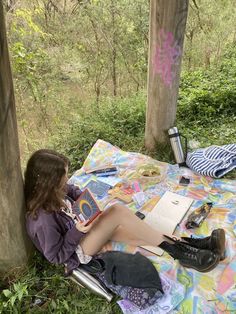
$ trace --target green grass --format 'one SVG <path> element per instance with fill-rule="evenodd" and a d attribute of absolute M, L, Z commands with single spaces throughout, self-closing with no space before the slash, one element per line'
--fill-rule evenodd
<path fill-rule="evenodd" d="M 64 277 L 62 267 L 49 264 L 46 260 L 39 255 L 39 253 L 35 253 L 34 257 L 28 268 L 19 274 L 7 275 L 0 281 L 0 289 L 3 290 L 0 295 L 0 313 L 4 314 L 7 313 L 64 313 L 80 313 L 87 314 L 98 313 L 115 314 L 121 313 L 119 306 L 115 303 L 116 299 L 111 303 L 106 302 L 103 298 L 88 291 L 88 289 L 82 288 L 68 278 Z"/>

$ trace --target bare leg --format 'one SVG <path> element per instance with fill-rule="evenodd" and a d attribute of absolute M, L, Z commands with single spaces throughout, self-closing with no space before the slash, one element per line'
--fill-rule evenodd
<path fill-rule="evenodd" d="M 133 214 L 130 209 L 125 206 L 119 204 L 115 204 L 105 211 L 98 219 L 94 224 L 92 228 L 81 241 L 80 244 L 85 254 L 89 255 L 93 255 L 100 251 L 102 247 L 108 240 L 114 239 L 125 241 L 125 235 L 129 238 L 126 240 L 142 240 L 142 244 L 147 244 L 157 246 L 165 240 L 162 234 L 149 226 Z M 120 226 L 124 227 L 125 232 L 117 231 Z M 131 236 L 127 235 L 130 234 Z"/>
<path fill-rule="evenodd" d="M 117 227 L 112 236 L 111 239 L 106 242 L 107 243 L 103 245 L 101 250 L 98 252 L 105 252 L 111 248 L 110 240 L 113 241 L 125 243 L 134 247 L 145 245 L 147 245 L 149 244 L 142 240 L 136 238 L 125 229 L 124 227 L 120 226 L 118 227 Z"/>
<path fill-rule="evenodd" d="M 114 232 L 110 240 L 118 242 L 123 242 L 130 245 L 135 246 L 147 245 L 149 244 L 145 241 L 137 238 L 122 226 L 119 226 Z"/>

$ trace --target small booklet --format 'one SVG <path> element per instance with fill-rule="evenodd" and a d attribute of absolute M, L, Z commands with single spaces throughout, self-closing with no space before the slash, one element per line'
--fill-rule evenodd
<path fill-rule="evenodd" d="M 164 194 L 152 210 L 152 211 L 147 214 L 144 220 L 149 225 L 153 228 L 159 231 L 164 234 L 171 235 L 173 234 L 177 226 L 182 220 L 185 215 L 191 206 L 194 200 L 188 197 L 180 195 L 179 194 L 167 191 Z M 140 246 L 144 249 L 153 253 L 157 255 L 162 255 L 164 251 L 160 247 L 146 246 Z"/>
<path fill-rule="evenodd" d="M 97 178 L 97 181 L 102 182 L 107 184 L 111 187 L 113 187 L 117 185 L 117 184 L 122 182 L 122 179 L 115 176 L 107 176 L 105 177 L 101 177 Z"/>
<path fill-rule="evenodd" d="M 104 197 L 107 194 L 108 190 L 112 187 L 108 184 L 100 181 L 96 181 L 92 179 L 86 184 L 85 188 L 89 189 L 90 191 L 98 197 L 100 198 Z"/>
<path fill-rule="evenodd" d="M 74 203 L 72 207 L 72 209 L 74 213 L 81 222 L 87 221 L 87 225 L 89 225 L 98 215 L 102 213 L 97 203 L 93 197 L 89 189 L 85 189 L 79 197 Z"/>

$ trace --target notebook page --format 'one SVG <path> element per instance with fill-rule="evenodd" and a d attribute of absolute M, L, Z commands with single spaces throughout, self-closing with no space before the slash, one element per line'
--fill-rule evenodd
<path fill-rule="evenodd" d="M 152 211 L 147 214 L 144 221 L 148 224 L 153 228 L 159 231 L 164 234 L 171 235 L 173 234 L 177 226 L 181 221 L 189 209 L 193 201 L 193 199 L 171 192 L 167 191 L 152 210 Z M 143 246 L 141 247 L 158 255 L 162 255 L 164 251 L 159 248 L 154 247 L 150 246 Z"/>

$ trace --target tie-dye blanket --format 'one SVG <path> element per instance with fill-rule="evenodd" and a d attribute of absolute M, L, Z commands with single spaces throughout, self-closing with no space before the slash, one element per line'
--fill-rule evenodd
<path fill-rule="evenodd" d="M 227 249 L 226 254 L 226 259 L 218 264 L 216 268 L 210 272 L 206 273 L 200 273 L 194 270 L 183 268 L 178 262 L 174 260 L 166 253 L 160 257 L 143 250 L 126 245 L 123 243 L 111 243 L 112 249 L 130 252 L 140 251 L 151 259 L 160 273 L 166 274 L 169 278 L 178 282 L 185 286 L 185 295 L 183 301 L 170 313 L 178 313 L 195 314 L 202 313 L 206 314 L 221 313 L 236 313 L 236 243 L 235 239 L 236 235 L 236 180 L 215 179 L 194 174 L 191 170 L 173 165 L 157 161 L 147 156 L 138 153 L 126 152 L 102 140 L 98 140 L 93 147 L 84 163 L 83 167 L 79 170 L 71 177 L 70 182 L 83 187 L 92 175 L 85 175 L 85 170 L 91 169 L 101 165 L 110 164 L 116 165 L 119 171 L 118 177 L 123 181 L 138 184 L 142 193 L 138 200 L 127 205 L 135 212 L 143 204 L 146 211 L 150 211 L 164 192 L 168 190 L 183 195 L 193 198 L 195 200 L 190 210 L 191 211 L 200 206 L 204 201 L 211 201 L 214 205 L 208 217 L 203 223 L 200 228 L 186 230 L 184 220 L 178 227 L 176 231 L 176 236 L 191 236 L 192 234 L 202 237 L 210 234 L 213 229 L 218 228 L 224 228 L 226 232 Z M 159 175 L 151 177 L 140 176 L 139 169 L 145 165 L 158 166 L 161 171 Z M 190 177 L 190 183 L 187 187 L 179 185 L 179 180 L 182 175 Z M 98 201 L 105 206 L 111 205 L 115 200 L 108 196 Z"/>

